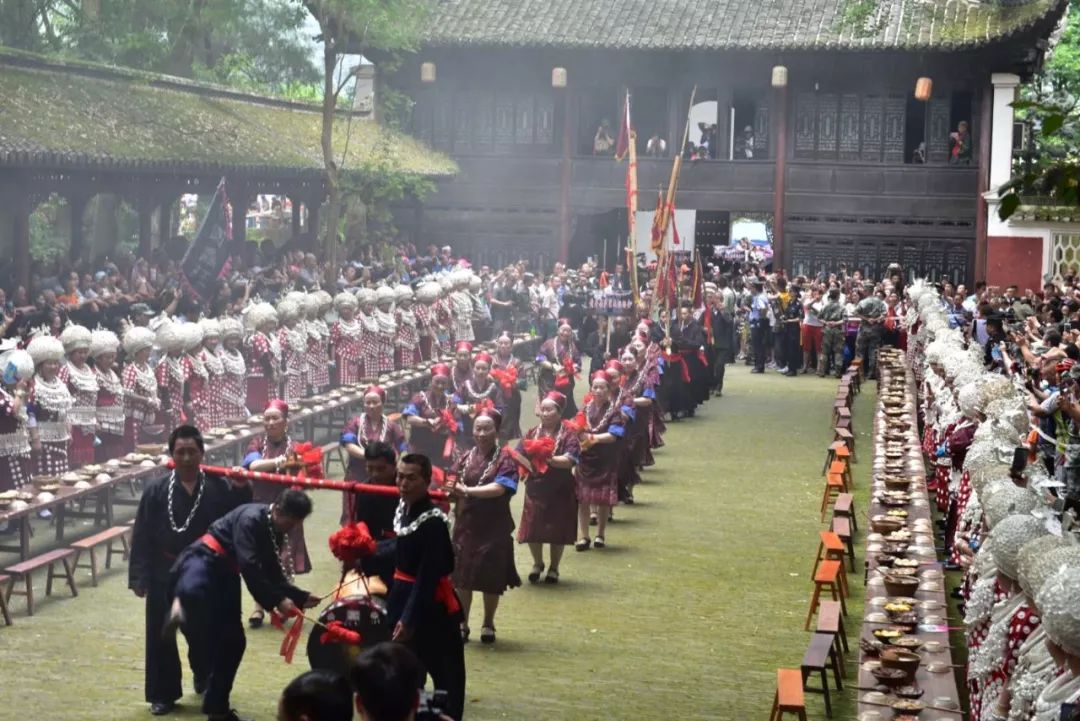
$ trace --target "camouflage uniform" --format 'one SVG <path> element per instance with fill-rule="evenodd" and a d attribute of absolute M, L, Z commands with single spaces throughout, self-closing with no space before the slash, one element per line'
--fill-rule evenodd
<path fill-rule="evenodd" d="M 845 339 L 843 324 L 846 317 L 843 304 L 838 300 L 827 300 L 825 305 L 818 314 L 819 319 L 824 323 L 822 349 L 818 359 L 817 373 L 819 377 L 824 377 L 828 371 L 831 359 L 832 371 L 837 378 L 841 377 L 843 370 L 843 358 Z"/>
<path fill-rule="evenodd" d="M 887 312 L 886 304 L 879 297 L 871 295 L 860 301 L 856 307 L 856 314 L 860 317 L 861 321 L 856 340 L 856 347 L 857 357 L 863 360 L 864 373 L 869 377 L 874 377 L 876 372 L 876 356 L 884 334 L 884 327 L 881 322 Z"/>

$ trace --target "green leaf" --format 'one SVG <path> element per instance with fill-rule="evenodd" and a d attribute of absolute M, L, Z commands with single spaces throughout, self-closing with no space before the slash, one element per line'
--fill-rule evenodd
<path fill-rule="evenodd" d="M 1065 115 L 1055 113 L 1047 116 L 1042 120 L 1041 131 L 1044 135 L 1051 135 L 1058 131 L 1063 125 L 1065 121 Z"/>
<path fill-rule="evenodd" d="M 1005 221 L 1015 213 L 1020 204 L 1020 196 L 1015 193 L 1012 193 L 1002 198 L 998 208 L 998 215 L 1000 220 Z"/>

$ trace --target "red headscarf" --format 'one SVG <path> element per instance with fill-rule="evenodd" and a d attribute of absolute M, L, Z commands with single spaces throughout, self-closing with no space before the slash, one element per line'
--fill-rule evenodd
<path fill-rule="evenodd" d="M 278 399 L 273 399 L 268 403 L 264 412 L 272 410 L 276 410 L 282 414 L 283 418 L 287 418 L 289 413 L 289 406 L 284 400 Z"/>
<path fill-rule="evenodd" d="M 610 385 L 611 381 L 607 374 L 605 370 L 598 370 L 591 375 L 590 382 L 594 382 L 595 380 L 600 379 L 606 383 Z"/>
<path fill-rule="evenodd" d="M 543 400 L 546 401 L 552 401 L 558 406 L 560 410 L 564 409 L 566 405 L 567 399 L 565 395 L 557 391 L 550 391 L 545 396 Z"/>
<path fill-rule="evenodd" d="M 456 352 L 472 352 L 472 344 L 467 341 L 459 341 L 455 348 Z"/>
<path fill-rule="evenodd" d="M 441 376 L 447 378 L 451 378 L 451 370 L 449 366 L 444 363 L 438 363 L 431 368 L 431 373 L 433 378 L 436 376 Z"/>
<path fill-rule="evenodd" d="M 491 355 L 485 351 L 479 351 L 475 356 L 472 363 L 485 362 L 490 366 L 493 360 Z"/>
<path fill-rule="evenodd" d="M 386 393 L 384 389 L 377 385 L 371 385 L 365 390 L 364 394 L 365 398 L 368 395 L 374 394 L 378 396 L 382 402 L 385 402 L 386 397 Z"/>

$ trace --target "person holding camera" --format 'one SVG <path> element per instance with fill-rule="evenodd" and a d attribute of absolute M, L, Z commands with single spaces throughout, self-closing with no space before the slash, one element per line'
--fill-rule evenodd
<path fill-rule="evenodd" d="M 363 721 L 456 721 L 460 716 L 455 717 L 446 713 L 447 694 L 439 689 L 430 695 L 421 693 L 424 677 L 424 669 L 416 655 L 405 646 L 391 642 L 384 642 L 366 650 L 359 655 L 350 672 L 350 677 L 355 693 L 355 709 Z M 322 721 L 322 717 L 309 717 L 309 721 Z M 287 721 L 300 721 L 290 717 Z"/>
<path fill-rule="evenodd" d="M 466 676 L 461 630 L 462 608 L 449 576 L 454 571 L 454 550 L 451 542 L 448 516 L 432 502 L 428 495 L 432 474 L 432 463 L 426 455 L 409 453 L 399 459 L 397 467 L 397 483 L 400 499 L 393 523 L 396 538 L 380 542 L 376 556 L 363 563 L 365 573 L 381 572 L 390 561 L 394 564 L 387 604 L 387 620 L 393 629 L 392 639 L 408 647 L 423 664 L 418 678 L 411 686 L 414 695 L 409 698 L 415 710 L 415 691 L 422 686 L 424 671 L 431 676 L 434 686 L 446 692 L 446 711 L 452 719 L 461 719 L 464 705 Z M 383 720 L 411 718 L 405 715 L 365 714 L 359 702 L 365 701 L 364 708 L 373 709 L 362 690 L 362 685 L 357 684 L 359 710 L 365 718 Z M 375 685 L 376 693 L 390 694 L 389 687 Z M 381 575 L 390 576 L 388 567 Z"/>

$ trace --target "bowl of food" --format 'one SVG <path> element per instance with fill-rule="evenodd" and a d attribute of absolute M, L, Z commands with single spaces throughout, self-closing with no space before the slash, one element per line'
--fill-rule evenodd
<path fill-rule="evenodd" d="M 883 668 L 896 668 L 905 672 L 909 679 L 913 679 L 922 660 L 918 654 L 903 648 L 895 647 L 883 649 L 880 654 L 880 658 Z"/>
<path fill-rule="evenodd" d="M 904 635 L 890 640 L 891 645 L 908 650 L 914 651 L 922 647 L 925 642 L 913 635 Z"/>
<path fill-rule="evenodd" d="M 894 668 L 882 667 L 871 670 L 871 674 L 879 684 L 886 686 L 890 688 L 895 688 L 905 684 L 907 681 L 907 675 L 902 669 Z"/>
<path fill-rule="evenodd" d="M 917 578 L 891 574 L 884 576 L 884 583 L 886 591 L 890 596 L 912 596 L 919 587 L 919 581 Z"/>
<path fill-rule="evenodd" d="M 903 520 L 882 515 L 875 515 L 870 520 L 871 527 L 873 531 L 883 534 L 895 532 L 903 528 L 905 524 Z"/>

